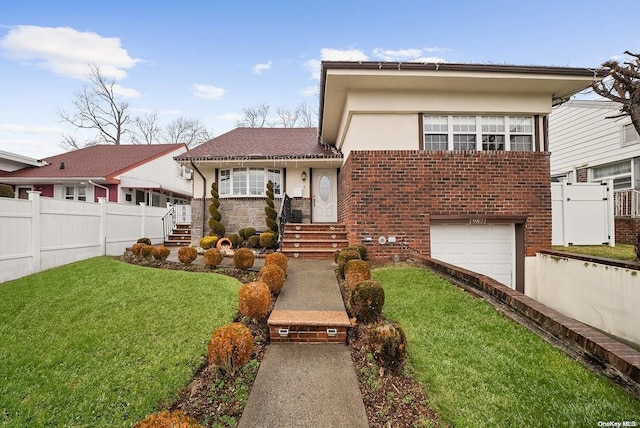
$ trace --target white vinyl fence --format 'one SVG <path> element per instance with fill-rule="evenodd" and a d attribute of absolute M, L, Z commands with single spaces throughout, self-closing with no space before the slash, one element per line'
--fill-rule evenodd
<path fill-rule="evenodd" d="M 39 192 L 30 192 L 28 200 L 0 198 L 0 283 L 32 274 L 43 270 L 102 255 L 120 255 L 141 237 L 149 237 L 154 244 L 160 244 L 164 241 L 162 218 L 167 212 L 166 208 L 109 203 L 102 197 L 99 203 L 79 202 L 40 197 Z"/>
<path fill-rule="evenodd" d="M 563 183 L 551 183 L 552 205 L 552 245 L 604 245 L 615 246 L 613 182 L 601 183 Z"/>

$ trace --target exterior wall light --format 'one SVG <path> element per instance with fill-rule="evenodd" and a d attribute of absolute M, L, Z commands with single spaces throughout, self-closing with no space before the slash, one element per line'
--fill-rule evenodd
<path fill-rule="evenodd" d="M 301 176 L 302 181 L 305 182 L 307 177 L 307 175 L 306 171 L 302 171 Z"/>

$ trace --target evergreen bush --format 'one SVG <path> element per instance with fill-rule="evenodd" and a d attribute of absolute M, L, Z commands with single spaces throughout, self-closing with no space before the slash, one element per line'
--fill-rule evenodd
<path fill-rule="evenodd" d="M 351 292 L 350 300 L 350 304 L 355 316 L 359 321 L 366 322 L 376 321 L 380 317 L 384 303 L 385 298 L 384 289 L 378 281 L 372 280 L 369 280 L 358 283 Z"/>
<path fill-rule="evenodd" d="M 259 272 L 259 277 L 260 281 L 266 283 L 270 290 L 272 294 L 276 295 L 280 292 L 285 282 L 286 276 L 284 270 L 279 266 L 275 264 L 265 264 Z"/>
<path fill-rule="evenodd" d="M 215 268 L 221 263 L 224 258 L 223 254 L 216 248 L 208 248 L 204 253 L 204 265 L 209 268 Z"/>
<path fill-rule="evenodd" d="M 345 265 L 345 281 L 348 289 L 353 290 L 356 284 L 363 281 L 371 279 L 371 272 L 370 268 L 369 263 L 363 260 L 353 259 L 348 261 Z"/>
<path fill-rule="evenodd" d="M 178 251 L 178 258 L 179 262 L 187 265 L 191 263 L 196 260 L 198 254 L 196 248 L 189 246 L 184 247 L 180 247 Z"/>
<path fill-rule="evenodd" d="M 250 235 L 246 242 L 247 247 L 254 248 L 259 248 L 260 246 L 260 239 L 259 235 Z"/>
<path fill-rule="evenodd" d="M 252 267 L 254 263 L 255 259 L 254 252 L 247 248 L 241 248 L 234 251 L 233 257 L 234 265 L 236 269 L 246 270 Z"/>
<path fill-rule="evenodd" d="M 278 234 L 279 227 L 276 221 L 278 215 L 274 208 L 274 187 L 273 183 L 270 179 L 266 186 L 266 207 L 265 205 L 266 223 L 267 227 L 275 234 Z"/>
<path fill-rule="evenodd" d="M 272 264 L 278 265 L 286 274 L 288 267 L 288 259 L 283 253 L 279 252 L 274 252 L 266 255 L 264 261 L 264 266 Z"/>
<path fill-rule="evenodd" d="M 230 240 L 233 248 L 238 248 L 242 247 L 243 239 L 240 234 L 231 233 L 227 238 Z"/>
<path fill-rule="evenodd" d="M 208 225 L 214 235 L 220 237 L 224 237 L 226 233 L 226 229 L 221 222 L 222 217 L 218 209 L 220 205 L 217 183 L 213 182 L 211 186 L 211 201 L 209 205 L 209 212 L 211 216 L 208 221 Z"/>
<path fill-rule="evenodd" d="M 407 350 L 407 346 L 405 334 L 397 322 L 387 320 L 375 324 L 370 327 L 368 337 L 368 347 L 375 359 L 381 366 L 394 372 L 399 372 L 402 368 L 406 360 Z"/>
<path fill-rule="evenodd" d="M 0 184 L 0 197 L 10 198 L 14 198 L 15 197 L 15 193 L 12 187 L 8 185 L 4 184 Z"/>
<path fill-rule="evenodd" d="M 152 244 L 150 239 L 146 237 L 142 237 L 137 240 L 137 243 L 142 243 L 147 245 L 151 245 Z"/>
<path fill-rule="evenodd" d="M 166 410 L 161 412 L 149 415 L 143 420 L 135 424 L 133 428 L 158 428 L 162 427 L 181 428 L 202 428 L 203 426 L 199 424 L 196 419 L 185 415 L 182 411 L 178 410 L 172 411 Z"/>
<path fill-rule="evenodd" d="M 240 313 L 244 316 L 255 320 L 262 319 L 268 314 L 271 303 L 271 292 L 268 285 L 262 281 L 254 281 L 243 285 L 239 291 L 239 296 L 238 300 Z"/>
<path fill-rule="evenodd" d="M 259 244 L 261 248 L 270 249 L 274 249 L 276 246 L 277 240 L 277 236 L 272 232 L 264 232 L 259 235 Z"/>
<path fill-rule="evenodd" d="M 356 250 L 352 248 L 346 248 L 341 250 L 337 257 L 338 273 L 341 279 L 345 277 L 345 268 L 346 264 L 349 260 L 360 259 L 360 253 Z"/>
<path fill-rule="evenodd" d="M 153 255 L 155 259 L 159 261 L 163 261 L 167 259 L 170 254 L 170 249 L 165 246 L 162 245 L 154 247 L 154 250 Z"/>
<path fill-rule="evenodd" d="M 218 236 L 212 235 L 208 236 L 206 236 L 201 239 L 199 243 L 200 247 L 206 250 L 211 248 L 215 246 L 219 239 Z"/>
<path fill-rule="evenodd" d="M 215 330 L 208 345 L 208 362 L 219 368 L 228 376 L 234 376 L 237 370 L 249 362 L 254 348 L 253 340 L 250 329 L 246 326 L 240 323 L 230 323 Z"/>

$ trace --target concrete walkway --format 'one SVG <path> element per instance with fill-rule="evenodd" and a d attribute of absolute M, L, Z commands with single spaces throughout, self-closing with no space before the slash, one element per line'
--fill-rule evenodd
<path fill-rule="evenodd" d="M 347 344 L 319 344 L 273 343 L 268 346 L 239 425 L 246 428 L 265 427 L 347 427 L 352 428 L 369 427 L 356 375 Z M 286 282 L 276 302 L 274 311 L 345 311 L 334 271 L 335 265 L 328 261 L 290 259 Z"/>

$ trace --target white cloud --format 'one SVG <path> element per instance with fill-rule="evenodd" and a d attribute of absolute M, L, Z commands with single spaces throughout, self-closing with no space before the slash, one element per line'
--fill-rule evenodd
<path fill-rule="evenodd" d="M 308 70 L 311 74 L 311 78 L 316 80 L 320 80 L 320 75 L 321 61 L 316 59 L 313 59 L 306 61 L 303 65 L 304 68 Z"/>
<path fill-rule="evenodd" d="M 304 88 L 299 90 L 298 92 L 300 95 L 309 97 L 318 95 L 318 93 L 319 89 L 317 85 L 315 86 L 308 86 Z"/>
<path fill-rule="evenodd" d="M 245 116 L 235 113 L 225 113 L 223 114 L 215 117 L 216 120 L 227 121 L 237 122 L 243 119 L 244 117 Z"/>
<path fill-rule="evenodd" d="M 262 73 L 263 71 L 271 69 L 272 63 L 272 61 L 268 61 L 268 63 L 261 63 L 254 65 L 253 69 L 253 73 L 258 75 Z"/>
<path fill-rule="evenodd" d="M 140 94 L 137 90 L 129 88 L 122 87 L 122 86 L 118 84 L 114 84 L 113 87 L 114 94 L 121 96 L 125 98 L 139 98 Z"/>
<path fill-rule="evenodd" d="M 411 60 L 411 62 L 428 63 L 439 63 L 448 62 L 445 59 L 437 57 L 422 57 Z"/>
<path fill-rule="evenodd" d="M 321 51 L 321 56 L 322 60 L 333 61 L 367 61 L 368 57 L 365 53 L 359 50 L 355 49 L 349 49 L 343 50 L 328 48 L 322 48 Z"/>
<path fill-rule="evenodd" d="M 422 56 L 423 53 L 440 52 L 444 51 L 444 48 L 404 49 L 395 50 L 376 48 L 373 50 L 375 57 L 383 61 L 394 62 L 409 62 L 432 63 L 447 62 L 443 58 L 431 56 Z"/>
<path fill-rule="evenodd" d="M 48 134 L 61 134 L 65 131 L 61 128 L 57 127 L 28 127 L 23 125 L 7 123 L 8 124 L 0 124 L 0 132 L 14 133 L 31 134 L 37 134 L 41 135 Z"/>
<path fill-rule="evenodd" d="M 201 98 L 214 100 L 218 100 L 223 96 L 226 91 L 223 89 L 212 85 L 200 84 L 193 84 L 194 91 L 194 95 Z"/>
<path fill-rule="evenodd" d="M 31 63 L 60 75 L 80 79 L 86 78 L 88 74 L 88 64 L 94 64 L 99 67 L 101 72 L 105 77 L 121 79 L 126 77 L 128 69 L 133 68 L 141 59 L 132 58 L 121 45 L 121 40 L 116 37 L 105 37 L 93 32 L 82 32 L 69 27 L 45 27 L 25 25 L 13 27 L 0 41 L 0 48 L 8 58 L 27 63 Z"/>

